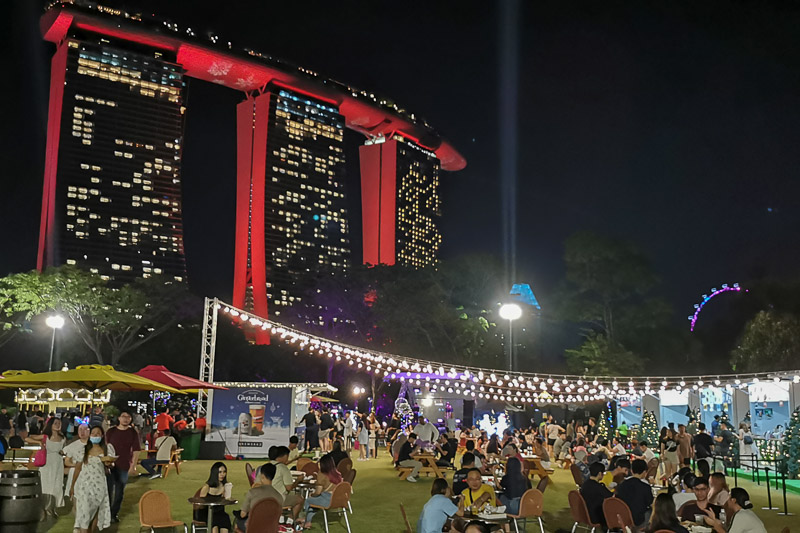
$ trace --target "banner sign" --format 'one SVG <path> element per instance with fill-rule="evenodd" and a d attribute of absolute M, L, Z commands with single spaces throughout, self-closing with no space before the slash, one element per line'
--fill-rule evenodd
<path fill-rule="evenodd" d="M 287 446 L 292 432 L 292 407 L 294 399 L 292 387 L 280 388 L 231 387 L 226 390 L 213 390 L 211 400 L 210 432 L 207 436 L 208 441 L 224 441 L 226 445 L 226 454 L 239 455 L 250 458 L 267 458 L 269 447 L 280 445 Z"/>

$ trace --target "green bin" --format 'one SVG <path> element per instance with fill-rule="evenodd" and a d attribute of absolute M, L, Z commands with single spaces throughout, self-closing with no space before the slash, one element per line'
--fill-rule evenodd
<path fill-rule="evenodd" d="M 180 446 L 184 449 L 180 456 L 184 460 L 195 460 L 199 453 L 202 431 L 193 430 L 186 432 L 182 432 L 180 436 Z"/>

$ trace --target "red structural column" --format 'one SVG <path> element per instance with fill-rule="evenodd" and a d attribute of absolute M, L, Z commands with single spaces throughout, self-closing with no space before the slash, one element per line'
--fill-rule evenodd
<path fill-rule="evenodd" d="M 394 265 L 396 261 L 396 237 L 397 215 L 396 202 L 397 186 L 396 182 L 397 156 L 397 141 L 389 140 L 385 142 L 361 146 L 359 150 L 361 177 L 362 207 L 363 264 L 375 265 Z"/>
<path fill-rule="evenodd" d="M 46 154 L 43 193 L 37 260 L 37 268 L 40 272 L 46 267 L 55 264 L 55 210 L 59 144 L 68 46 L 67 42 L 62 41 L 51 61 L 51 73 L 46 148 Z"/>
<path fill-rule="evenodd" d="M 265 93 L 255 97 L 251 97 L 237 105 L 237 193 L 233 301 L 233 305 L 242 308 L 246 306 L 246 297 L 248 286 L 252 292 L 253 313 L 264 318 L 268 318 L 268 309 L 266 276 L 265 228 L 264 224 L 266 159 L 267 151 L 267 135 L 269 108 L 269 94 Z M 255 344 L 269 344 L 269 334 L 259 328 L 255 335 Z"/>

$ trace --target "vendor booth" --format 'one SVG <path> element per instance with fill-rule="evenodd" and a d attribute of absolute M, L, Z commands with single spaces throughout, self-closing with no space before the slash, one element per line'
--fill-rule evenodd
<path fill-rule="evenodd" d="M 752 433 L 757 436 L 767 438 L 774 436 L 779 437 L 787 426 L 791 412 L 790 407 L 790 382 L 758 382 L 749 384 L 748 389 L 750 400 L 750 410 L 752 429 Z"/>
<path fill-rule="evenodd" d="M 227 389 L 209 391 L 207 432 L 206 441 L 225 443 L 225 455 L 238 456 L 249 458 L 266 458 L 270 446 L 288 445 L 289 439 L 295 432 L 296 424 L 308 410 L 311 398 L 315 394 L 337 392 L 336 388 L 327 384 L 313 383 L 262 383 L 226 382 L 217 384 Z"/>

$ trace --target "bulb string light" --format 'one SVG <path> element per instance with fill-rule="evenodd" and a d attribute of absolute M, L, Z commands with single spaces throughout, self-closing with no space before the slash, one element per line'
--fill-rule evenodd
<path fill-rule="evenodd" d="M 515 403 L 571 403 L 621 399 L 636 399 L 648 394 L 656 395 L 665 390 L 687 391 L 709 386 L 745 388 L 751 382 L 767 381 L 800 383 L 800 371 L 768 372 L 755 373 L 666 376 L 651 377 L 639 376 L 588 376 L 572 374 L 541 374 L 501 370 L 431 361 L 373 350 L 337 342 L 320 336 L 303 332 L 230 305 L 220 302 L 216 308 L 242 325 L 267 331 L 276 339 L 311 354 L 316 354 L 353 367 L 358 370 L 382 376 L 386 379 L 409 382 L 412 386 L 425 387 L 432 393 L 440 390 L 475 398 L 490 399 Z"/>

